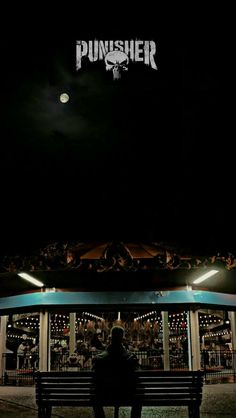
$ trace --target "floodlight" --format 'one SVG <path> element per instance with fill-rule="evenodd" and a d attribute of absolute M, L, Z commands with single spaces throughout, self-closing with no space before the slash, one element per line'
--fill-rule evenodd
<path fill-rule="evenodd" d="M 18 273 L 19 276 L 33 284 L 39 287 L 43 287 L 44 285 L 43 283 L 26 273 Z"/>
<path fill-rule="evenodd" d="M 192 283 L 196 284 L 200 283 L 212 276 L 218 273 L 220 271 L 216 270 L 211 270 L 209 271 L 198 278 L 199 279 L 194 280 L 194 282 Z"/>

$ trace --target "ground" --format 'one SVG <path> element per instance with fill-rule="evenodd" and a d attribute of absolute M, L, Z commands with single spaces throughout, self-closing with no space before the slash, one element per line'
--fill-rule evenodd
<path fill-rule="evenodd" d="M 201 418 L 235 418 L 236 414 L 236 384 L 215 384 L 213 385 L 205 385 L 203 389 L 203 399 L 201 407 Z M 37 418 L 37 412 L 33 387 L 0 387 L 0 414 L 1 418 Z M 178 415 L 178 418 L 188 418 L 187 409 L 183 407 L 178 408 L 168 407 L 163 408 L 143 408 L 142 418 L 174 418 Z M 69 418 L 76 418 L 80 416 L 84 418 L 93 418 L 93 413 L 91 408 L 55 408 L 52 417 Z M 129 408 L 121 408 L 120 413 L 120 418 L 129 418 Z M 106 408 L 106 418 L 113 418 L 113 408 Z"/>

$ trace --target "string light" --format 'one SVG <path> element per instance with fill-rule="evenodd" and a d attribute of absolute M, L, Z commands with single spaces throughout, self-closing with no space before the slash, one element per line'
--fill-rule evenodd
<path fill-rule="evenodd" d="M 212 333 L 214 332 L 205 334 L 205 338 L 208 337 L 212 337 L 226 335 L 230 335 L 231 333 L 232 332 L 224 331 L 219 331 L 221 332 Z"/>
<path fill-rule="evenodd" d="M 199 315 L 199 326 L 202 328 L 208 328 L 207 332 L 204 336 L 208 338 L 231 334 L 227 330 L 215 332 L 211 332 L 211 329 L 218 324 L 223 322 L 220 313 L 217 315 L 211 314 Z M 181 328 L 183 332 L 183 336 L 188 328 L 186 317 L 187 312 L 184 312 L 178 313 L 173 313 L 168 315 L 169 320 L 168 325 L 172 335 L 175 334 L 181 335 Z M 55 314 L 51 322 L 55 326 L 51 326 L 52 331 L 57 333 L 62 332 L 71 325 L 65 319 L 69 319 L 69 315 Z M 162 320 L 156 311 L 151 311 L 135 318 L 134 317 L 134 322 L 139 320 L 150 323 L 150 328 L 153 328 L 153 323 L 159 324 L 159 332 L 162 332 Z M 29 316 L 29 313 L 27 317 L 17 316 L 21 318 L 21 321 L 17 321 L 14 323 L 20 327 L 25 327 L 31 330 L 39 330 L 40 325 L 39 322 L 39 317 Z M 104 318 L 89 312 L 84 312 L 79 315 L 83 317 L 87 316 L 90 319 L 78 317 L 76 322 L 79 324 L 85 323 L 86 324 L 92 319 L 104 321 Z M 22 339 L 21 335 L 10 334 L 9 337 L 13 338 Z M 34 339 L 31 337 L 26 337 L 30 340 Z M 173 336 L 170 341 L 174 338 Z"/>
<path fill-rule="evenodd" d="M 99 320 L 104 321 L 104 318 L 98 316 L 88 312 L 83 312 L 83 315 L 86 315 L 92 318 L 98 319 Z"/>
<path fill-rule="evenodd" d="M 136 321 L 147 317 L 153 315 L 157 313 L 155 311 L 151 311 L 151 312 L 145 314 L 138 317 L 134 318 L 134 321 Z"/>

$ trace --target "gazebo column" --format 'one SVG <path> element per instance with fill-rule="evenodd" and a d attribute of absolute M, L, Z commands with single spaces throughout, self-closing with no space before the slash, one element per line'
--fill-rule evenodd
<path fill-rule="evenodd" d="M 0 316 L 0 380 L 3 376 L 4 377 L 6 365 L 6 348 L 7 328 L 7 324 L 8 316 Z"/>
<path fill-rule="evenodd" d="M 233 355 L 232 361 L 232 365 L 234 370 L 236 370 L 236 312 L 232 311 L 233 312 L 229 312 L 229 315 L 231 327 L 231 336 L 232 350 L 233 352 L 232 357 Z"/>
<path fill-rule="evenodd" d="M 69 317 L 70 323 L 70 329 L 69 346 L 69 351 L 70 355 L 74 353 L 76 348 L 76 313 L 70 313 Z"/>
<path fill-rule="evenodd" d="M 200 370 L 201 365 L 200 352 L 200 342 L 199 327 L 198 310 L 192 311 L 194 310 L 189 310 L 191 311 L 188 311 L 187 319 L 188 325 L 188 346 L 189 366 L 189 370 Z"/>
<path fill-rule="evenodd" d="M 42 371 L 49 371 L 50 369 L 50 326 L 49 328 L 50 316 L 48 310 L 44 309 L 43 308 L 40 312 L 40 319 L 39 340 L 39 370 Z"/>
<path fill-rule="evenodd" d="M 169 332 L 168 317 L 168 313 L 167 311 L 163 311 L 162 314 L 162 321 L 163 339 L 163 347 L 164 357 L 163 361 L 164 365 L 164 370 L 170 370 L 170 366 L 169 347 Z"/>

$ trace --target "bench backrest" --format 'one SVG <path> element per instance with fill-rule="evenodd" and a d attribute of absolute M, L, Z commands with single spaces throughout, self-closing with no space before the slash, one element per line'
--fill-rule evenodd
<path fill-rule="evenodd" d="M 149 406 L 160 405 L 188 405 L 192 402 L 196 403 L 200 405 L 202 398 L 203 373 L 199 371 L 185 371 L 181 372 L 163 371 L 136 371 L 137 378 L 136 399 L 143 405 Z M 38 405 L 47 404 L 52 405 L 70 405 L 91 406 L 94 402 L 95 397 L 94 372 L 90 371 L 80 371 L 78 372 L 38 372 L 36 375 L 36 401 Z M 109 405 L 113 404 L 110 399 L 106 399 L 103 405 Z M 122 405 L 130 405 L 129 399 L 122 401 Z"/>

